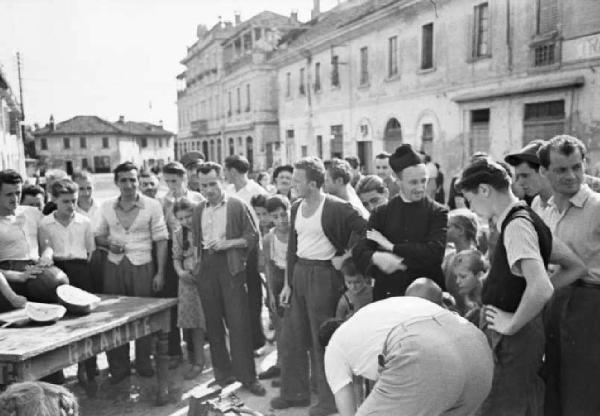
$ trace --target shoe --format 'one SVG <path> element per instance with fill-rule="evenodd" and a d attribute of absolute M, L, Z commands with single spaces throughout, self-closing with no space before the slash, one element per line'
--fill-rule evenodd
<path fill-rule="evenodd" d="M 148 378 L 154 377 L 155 376 L 155 372 L 154 369 L 150 368 L 148 369 L 136 369 L 136 374 L 141 377 Z"/>
<path fill-rule="evenodd" d="M 110 384 L 114 385 L 118 384 L 125 379 L 130 376 L 130 372 L 128 371 L 122 373 L 114 375 L 115 374 L 111 374 L 110 380 Z"/>
<path fill-rule="evenodd" d="M 331 415 L 337 413 L 337 409 L 333 408 L 326 408 L 321 406 L 317 404 L 317 405 L 311 407 L 308 412 L 309 416 L 326 416 Z"/>
<path fill-rule="evenodd" d="M 276 379 L 271 381 L 271 387 L 276 388 L 280 388 L 281 386 L 281 381 L 280 379 Z"/>
<path fill-rule="evenodd" d="M 278 366 L 274 365 L 276 366 L 271 366 L 270 368 L 263 372 L 258 375 L 258 379 L 261 380 L 269 379 L 274 378 L 280 376 L 281 372 L 281 370 Z"/>
<path fill-rule="evenodd" d="M 291 400 L 285 399 L 279 396 L 274 398 L 270 401 L 270 405 L 272 409 L 276 410 L 280 410 L 289 408 L 294 407 L 306 407 L 310 405 L 310 399 L 306 398 L 307 399 L 299 399 Z"/>
<path fill-rule="evenodd" d="M 251 393 L 256 396 L 265 396 L 266 394 L 266 390 L 262 384 L 257 380 L 254 381 L 250 383 L 244 383 L 243 386 Z"/>
<path fill-rule="evenodd" d="M 201 375 L 203 370 L 203 366 L 197 365 L 192 365 L 189 370 L 185 373 L 184 378 L 186 380 L 190 380 L 194 379 L 200 375 Z"/>

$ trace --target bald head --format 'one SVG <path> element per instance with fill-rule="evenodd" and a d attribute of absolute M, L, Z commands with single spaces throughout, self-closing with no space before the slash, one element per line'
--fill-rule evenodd
<path fill-rule="evenodd" d="M 433 280 L 423 277 L 415 280 L 407 289 L 405 295 L 408 296 L 419 297 L 430 301 L 439 305 L 442 305 L 442 290 Z"/>

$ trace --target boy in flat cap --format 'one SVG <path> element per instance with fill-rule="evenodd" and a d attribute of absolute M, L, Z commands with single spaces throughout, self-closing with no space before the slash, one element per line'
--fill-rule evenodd
<path fill-rule="evenodd" d="M 430 278 L 443 288 L 444 280 L 441 268 L 446 241 L 447 223 L 447 209 L 427 196 L 425 191 L 428 179 L 426 167 L 418 153 L 408 144 L 403 144 L 390 156 L 389 163 L 397 178 L 399 193 L 386 204 L 378 207 L 372 212 L 369 221 L 367 235 L 354 247 L 353 256 L 359 268 L 363 273 L 374 277 L 375 281 L 373 297 L 375 301 L 394 296 L 402 296 L 409 285 L 416 279 L 424 276 Z"/>

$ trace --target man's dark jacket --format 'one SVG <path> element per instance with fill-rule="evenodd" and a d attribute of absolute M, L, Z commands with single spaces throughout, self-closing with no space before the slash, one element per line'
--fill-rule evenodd
<path fill-rule="evenodd" d="M 425 277 L 432 279 L 442 288 L 444 288 L 444 279 L 441 266 L 443 260 L 446 242 L 448 211 L 446 207 L 426 197 L 420 201 L 407 203 L 398 195 L 390 200 L 387 204 L 377 208 L 372 212 L 368 225 L 368 229 L 376 229 L 394 244 L 393 253 L 403 258 L 408 270 L 395 272 L 389 275 L 384 274 L 380 269 L 372 264 L 371 259 L 378 246 L 375 242 L 364 238 L 353 248 L 353 257 L 359 269 L 375 279 L 374 300 L 378 300 L 392 296 L 399 296 L 404 295 L 405 290 L 416 278 Z"/>
<path fill-rule="evenodd" d="M 351 249 L 355 243 L 365 236 L 367 222 L 361 215 L 350 203 L 329 194 L 325 194 L 325 199 L 322 213 L 321 222 L 324 234 L 336 249 L 336 255 L 342 255 L 347 250 Z M 296 217 L 302 198 L 293 203 L 291 211 L 291 231 L 289 236 L 287 261 L 289 277 L 293 276 L 293 269 L 297 259 L 297 242 L 298 236 L 295 226 Z"/>

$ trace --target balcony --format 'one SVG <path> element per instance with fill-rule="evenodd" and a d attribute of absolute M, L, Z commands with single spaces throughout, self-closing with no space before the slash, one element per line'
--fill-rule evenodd
<path fill-rule="evenodd" d="M 229 62 L 225 63 L 224 68 L 225 74 L 228 75 L 243 67 L 252 63 L 253 62 L 253 58 L 251 54 L 247 54 L 240 57 Z"/>

